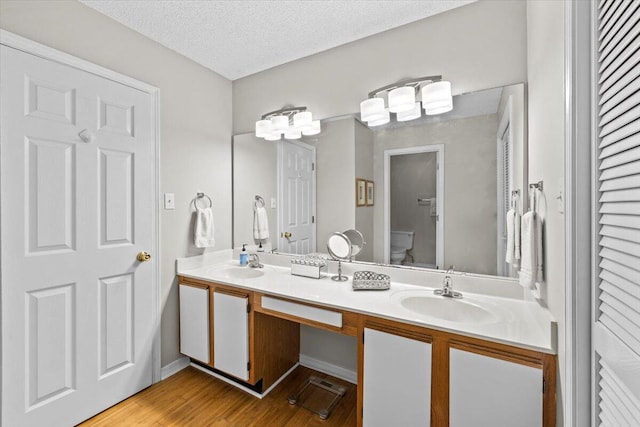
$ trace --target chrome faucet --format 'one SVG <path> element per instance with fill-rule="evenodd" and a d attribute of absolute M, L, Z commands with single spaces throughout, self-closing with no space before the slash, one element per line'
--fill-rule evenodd
<path fill-rule="evenodd" d="M 262 268 L 265 266 L 264 265 L 260 263 L 259 256 L 255 253 L 250 253 L 248 257 L 248 266 L 252 268 Z"/>
<path fill-rule="evenodd" d="M 453 291 L 453 283 L 452 279 L 450 275 L 454 273 L 454 266 L 450 266 L 448 270 L 446 271 L 445 276 L 443 281 L 443 285 L 442 289 L 434 290 L 434 294 L 444 296 L 442 297 L 454 298 L 458 299 L 463 297 L 462 293 Z"/>

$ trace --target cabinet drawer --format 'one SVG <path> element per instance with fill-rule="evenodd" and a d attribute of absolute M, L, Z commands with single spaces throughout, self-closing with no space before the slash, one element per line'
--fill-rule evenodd
<path fill-rule="evenodd" d="M 263 309 L 271 310 L 271 311 L 293 316 L 304 319 L 339 328 L 342 328 L 343 324 L 342 313 L 330 310 L 323 309 L 267 296 L 262 296 L 261 301 L 261 305 Z"/>

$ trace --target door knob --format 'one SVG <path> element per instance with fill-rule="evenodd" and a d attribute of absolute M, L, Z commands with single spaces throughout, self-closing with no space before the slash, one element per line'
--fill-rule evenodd
<path fill-rule="evenodd" d="M 81 140 L 86 143 L 89 143 L 94 141 L 96 136 L 92 132 L 87 129 L 83 129 L 78 135 Z"/>
<path fill-rule="evenodd" d="M 281 235 L 285 238 L 290 239 L 288 238 L 292 237 L 292 233 L 291 233 L 287 231 L 288 232 L 285 232 Z"/>
<path fill-rule="evenodd" d="M 137 254 L 137 257 L 136 257 L 139 262 L 146 262 L 151 260 L 151 255 L 148 253 L 144 251 L 142 251 Z"/>

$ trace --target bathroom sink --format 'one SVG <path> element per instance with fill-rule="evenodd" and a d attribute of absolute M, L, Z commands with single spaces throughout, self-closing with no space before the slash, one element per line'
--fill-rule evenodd
<path fill-rule="evenodd" d="M 423 294 L 421 295 L 408 295 L 400 298 L 400 304 L 405 308 L 417 314 L 446 321 L 460 323 L 474 323 L 487 324 L 499 321 L 499 316 L 491 311 L 470 300 L 460 299 L 454 299 L 433 295 Z"/>
<path fill-rule="evenodd" d="M 229 279 L 251 279 L 261 277 L 265 274 L 261 269 L 257 269 L 246 267 L 227 267 L 221 269 L 213 270 L 211 274 L 224 278 Z"/>

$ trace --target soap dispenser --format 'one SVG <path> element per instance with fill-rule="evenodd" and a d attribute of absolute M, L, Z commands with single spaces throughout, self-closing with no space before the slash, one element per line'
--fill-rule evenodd
<path fill-rule="evenodd" d="M 259 252 L 264 252 L 264 247 L 263 247 L 261 242 L 260 242 L 258 247 L 256 251 Z"/>
<path fill-rule="evenodd" d="M 243 244 L 242 246 L 242 250 L 241 250 L 239 259 L 240 263 L 240 265 L 247 265 L 248 261 L 248 254 L 246 250 L 246 244 Z"/>

